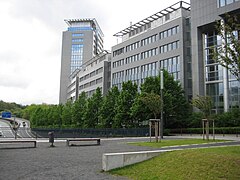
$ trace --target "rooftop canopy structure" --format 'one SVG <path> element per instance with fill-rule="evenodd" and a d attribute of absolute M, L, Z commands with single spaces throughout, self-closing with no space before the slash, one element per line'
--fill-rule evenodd
<path fill-rule="evenodd" d="M 113 35 L 114 36 L 119 37 L 123 36 L 131 31 L 132 31 L 140 27 L 148 24 L 160 18 L 165 16 L 170 13 L 179 9 L 182 8 L 186 10 L 190 10 L 190 4 L 183 1 L 178 2 L 162 10 L 161 11 L 154 14 L 142 20 L 119 32 Z"/>

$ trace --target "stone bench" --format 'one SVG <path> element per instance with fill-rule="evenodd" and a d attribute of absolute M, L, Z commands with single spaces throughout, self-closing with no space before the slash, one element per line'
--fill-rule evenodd
<path fill-rule="evenodd" d="M 98 143 L 95 145 L 100 145 L 100 138 L 77 138 L 73 139 L 67 139 L 66 141 L 66 145 L 69 146 L 70 146 L 70 142 L 74 142 L 89 141 L 95 141 Z"/>
<path fill-rule="evenodd" d="M 20 144 L 21 143 L 33 143 L 34 147 L 33 145 L 33 148 L 37 148 L 36 147 L 37 142 L 34 140 L 2 140 L 1 139 L 0 144 L 11 144 L 16 143 Z"/>

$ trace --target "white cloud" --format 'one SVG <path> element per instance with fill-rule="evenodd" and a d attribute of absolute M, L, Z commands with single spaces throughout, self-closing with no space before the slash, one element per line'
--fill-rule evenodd
<path fill-rule="evenodd" d="M 116 44 L 116 40 L 112 35 L 129 26 L 130 22 L 135 23 L 177 2 L 177 0 L 170 0 L 166 1 L 156 0 L 143 1 L 135 0 L 130 1 L 128 0 L 115 1 L 103 0 L 38 0 L 0 0 L 0 19 L 2 25 L 0 29 L 0 99 L 9 102 L 14 102 L 23 104 L 40 103 L 58 103 L 59 93 L 60 71 L 61 55 L 62 31 L 65 31 L 67 27 L 63 19 L 76 18 L 96 18 L 105 35 L 105 49 L 110 50 L 112 46 Z"/>

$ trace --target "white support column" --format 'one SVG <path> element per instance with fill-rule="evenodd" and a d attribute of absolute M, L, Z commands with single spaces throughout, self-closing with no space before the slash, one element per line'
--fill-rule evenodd
<path fill-rule="evenodd" d="M 228 72 L 227 68 L 223 67 L 223 81 L 224 95 L 223 93 L 224 97 L 224 112 L 228 112 L 229 108 L 229 83 Z"/>
<path fill-rule="evenodd" d="M 228 112 L 229 108 L 229 79 L 228 72 L 227 68 L 223 67 L 223 91 L 224 89 L 223 93 L 224 97 L 223 96 L 224 100 L 223 98 L 224 102 L 224 112 Z M 226 37 L 224 41 L 224 39 L 222 39 L 222 46 L 223 46 L 227 43 L 226 41 Z M 222 18 L 221 23 L 222 24 L 224 25 L 224 21 Z M 228 55 L 225 51 L 225 55 L 227 56 Z M 225 32 L 224 33 L 225 35 Z"/>

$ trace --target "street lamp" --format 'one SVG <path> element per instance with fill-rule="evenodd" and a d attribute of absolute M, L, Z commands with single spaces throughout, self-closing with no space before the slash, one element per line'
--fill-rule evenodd
<path fill-rule="evenodd" d="M 163 138 L 163 90 L 164 86 L 163 77 L 164 76 L 163 73 L 163 69 L 161 69 L 160 72 L 160 89 L 161 103 L 161 113 L 160 124 L 159 128 L 160 134 L 160 139 Z"/>

